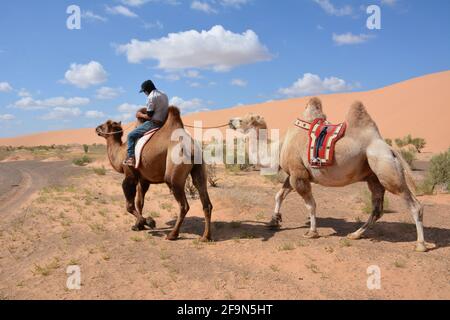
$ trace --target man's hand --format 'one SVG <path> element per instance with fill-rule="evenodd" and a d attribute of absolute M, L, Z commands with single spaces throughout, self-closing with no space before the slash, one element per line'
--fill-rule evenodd
<path fill-rule="evenodd" d="M 140 109 L 136 114 L 136 118 L 141 120 L 145 120 L 148 121 L 152 119 L 149 117 L 145 108 L 142 109 Z"/>

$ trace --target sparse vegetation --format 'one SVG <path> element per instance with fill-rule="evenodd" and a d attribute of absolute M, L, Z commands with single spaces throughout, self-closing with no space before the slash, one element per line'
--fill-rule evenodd
<path fill-rule="evenodd" d="M 416 151 L 420 153 L 424 148 L 426 146 L 426 142 L 425 139 L 421 138 L 414 138 L 410 135 L 407 136 L 401 139 L 399 138 L 395 139 L 395 144 L 400 148 L 410 145 L 414 146 L 416 149 Z"/>
<path fill-rule="evenodd" d="M 106 175 L 106 170 L 104 166 L 100 167 L 93 168 L 94 173 L 98 175 L 102 176 Z"/>
<path fill-rule="evenodd" d="M 291 251 L 295 249 L 295 246 L 291 243 L 284 243 L 279 247 L 279 251 Z"/>
<path fill-rule="evenodd" d="M 392 139 L 388 138 L 386 138 L 385 141 L 388 145 L 392 147 L 393 146 L 393 142 Z"/>
<path fill-rule="evenodd" d="M 192 181 L 192 178 L 189 176 L 186 181 L 185 187 L 185 191 L 187 195 L 188 196 L 192 199 L 197 199 L 198 197 L 198 191 L 196 187 L 194 185 Z"/>
<path fill-rule="evenodd" d="M 218 187 L 218 181 L 221 179 L 217 178 L 217 165 L 215 164 L 209 164 L 211 165 L 207 165 L 207 172 L 208 182 L 211 187 Z"/>
<path fill-rule="evenodd" d="M 413 163 L 416 159 L 416 153 L 408 150 L 400 150 L 400 153 L 403 158 L 408 164 L 411 167 L 413 167 Z"/>
<path fill-rule="evenodd" d="M 445 152 L 433 157 L 430 163 L 430 167 L 426 178 L 423 182 L 419 187 L 419 191 L 423 194 L 433 194 L 437 185 L 442 185 L 447 193 L 450 188 L 450 149 Z"/>
<path fill-rule="evenodd" d="M 91 158 L 89 158 L 89 157 L 85 155 L 79 158 L 76 158 L 72 160 L 72 163 L 78 166 L 84 166 L 92 162 Z"/>
<path fill-rule="evenodd" d="M 84 152 L 86 155 L 89 151 L 89 146 L 86 144 L 84 144 L 83 147 Z"/>

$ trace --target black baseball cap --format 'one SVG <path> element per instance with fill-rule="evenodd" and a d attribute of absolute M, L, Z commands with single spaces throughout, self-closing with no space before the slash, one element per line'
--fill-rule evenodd
<path fill-rule="evenodd" d="M 156 89 L 155 85 L 154 84 L 151 80 L 148 80 L 142 83 L 140 93 L 145 92 L 149 92 L 149 93 Z"/>

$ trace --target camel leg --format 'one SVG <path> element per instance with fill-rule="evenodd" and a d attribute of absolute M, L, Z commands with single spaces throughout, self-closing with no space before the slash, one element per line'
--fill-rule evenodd
<path fill-rule="evenodd" d="M 417 243 L 415 249 L 418 252 L 426 252 L 427 250 L 425 244 L 423 226 L 423 214 L 424 210 L 423 207 L 411 191 L 408 189 L 403 193 L 403 197 L 410 208 L 413 219 L 416 225 L 417 235 Z"/>
<path fill-rule="evenodd" d="M 173 193 L 175 198 L 178 203 L 180 208 L 180 212 L 175 226 L 173 230 L 171 231 L 167 237 L 167 240 L 177 240 L 179 236 L 180 229 L 185 217 L 189 210 L 189 205 L 186 196 L 184 188 L 184 185 L 173 185 L 172 188 Z"/>
<path fill-rule="evenodd" d="M 126 198 L 126 207 L 128 212 L 132 214 L 136 217 L 136 222 L 132 229 L 134 231 L 139 231 L 144 230 L 145 226 L 145 220 L 142 216 L 140 212 L 136 210 L 135 203 L 137 184 L 137 179 L 132 176 L 127 176 L 123 181 L 122 186 L 124 194 Z"/>
<path fill-rule="evenodd" d="M 275 229 L 280 227 L 281 225 L 282 220 L 281 207 L 283 202 L 293 189 L 290 182 L 290 177 L 287 177 L 284 183 L 282 188 L 277 194 L 275 198 L 275 203 L 276 201 L 274 213 L 271 220 L 268 225 L 268 227 L 273 228 Z"/>
<path fill-rule="evenodd" d="M 304 179 L 300 179 L 291 177 L 290 182 L 291 184 L 301 197 L 304 199 L 306 207 L 309 213 L 310 219 L 310 230 L 303 236 L 309 239 L 313 239 L 320 238 L 316 228 L 316 203 L 312 193 L 311 184 L 309 180 Z"/>
<path fill-rule="evenodd" d="M 213 206 L 210 200 L 207 188 L 207 182 L 206 175 L 204 169 L 201 165 L 196 165 L 193 170 L 191 174 L 193 183 L 196 188 L 197 188 L 202 204 L 205 217 L 205 228 L 204 233 L 200 241 L 205 242 L 212 240 L 211 235 L 211 219 Z"/>
<path fill-rule="evenodd" d="M 377 176 L 381 184 L 391 193 L 402 196 L 406 202 L 410 210 L 417 229 L 417 242 L 415 250 L 419 252 L 426 252 L 427 249 L 425 245 L 423 227 L 423 207 L 414 195 L 409 186 L 407 181 L 412 178 L 406 163 L 381 140 L 372 143 L 367 150 L 367 155 L 370 167 Z"/>
<path fill-rule="evenodd" d="M 138 184 L 137 187 L 137 193 L 136 204 L 138 212 L 143 216 L 143 209 L 145 201 L 145 196 L 148 190 L 149 190 L 150 184 L 147 180 L 140 179 Z M 152 229 L 156 228 L 156 223 L 153 218 L 149 217 L 145 219 L 146 221 L 146 225 Z"/>
<path fill-rule="evenodd" d="M 372 227 L 382 216 L 384 211 L 383 205 L 384 205 L 385 188 L 383 186 L 375 175 L 372 175 L 368 180 L 368 187 L 371 192 L 372 196 L 372 212 L 367 222 L 359 229 L 355 232 L 346 237 L 352 240 L 357 240 L 361 238 L 368 228 Z"/>

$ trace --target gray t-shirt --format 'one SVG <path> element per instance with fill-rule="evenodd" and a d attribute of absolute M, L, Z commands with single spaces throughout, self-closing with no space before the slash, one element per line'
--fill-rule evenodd
<path fill-rule="evenodd" d="M 165 122 L 167 118 L 168 114 L 168 110 L 169 104 L 168 98 L 166 94 L 160 91 L 155 89 L 149 94 L 148 98 L 147 107 L 147 111 L 153 111 L 154 113 L 152 117 L 152 120 L 160 121 L 161 122 Z"/>

